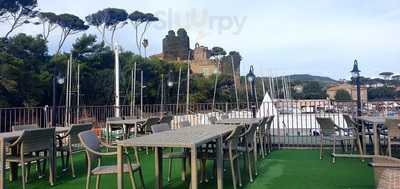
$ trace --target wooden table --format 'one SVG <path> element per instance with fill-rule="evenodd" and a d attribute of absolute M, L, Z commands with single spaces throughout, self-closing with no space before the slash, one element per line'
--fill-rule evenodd
<path fill-rule="evenodd" d="M 229 119 L 225 119 L 219 120 L 215 123 L 218 124 L 243 124 L 250 125 L 259 123 L 264 118 L 231 118 Z"/>
<path fill-rule="evenodd" d="M 379 140 L 378 125 L 382 125 L 384 124 L 386 119 L 390 118 L 391 119 L 399 119 L 399 117 L 393 117 L 375 116 L 361 116 L 356 119 L 362 121 L 362 131 L 363 141 L 364 155 L 366 155 L 366 150 L 365 133 L 365 123 L 369 123 L 373 125 L 373 135 L 374 155 L 379 155 L 380 153 Z"/>
<path fill-rule="evenodd" d="M 205 125 L 201 126 L 196 126 L 177 129 L 144 136 L 117 142 L 117 162 L 118 170 L 117 183 L 118 189 L 123 189 L 123 157 L 122 155 L 124 147 L 155 147 L 155 188 L 159 189 L 163 188 L 162 163 L 162 148 L 167 147 L 171 147 L 186 148 L 190 149 L 191 157 L 191 189 L 198 189 L 197 157 L 197 148 L 213 140 L 217 141 L 216 149 L 217 153 L 217 181 L 218 189 L 223 189 L 223 150 L 222 143 L 223 137 L 233 131 L 233 130 L 240 125 Z"/>
<path fill-rule="evenodd" d="M 22 135 L 23 131 L 16 131 L 14 132 L 10 132 L 0 133 L 0 189 L 5 189 L 7 188 L 6 177 L 6 148 L 7 148 L 6 144 L 12 142 Z M 54 140 L 53 149 L 50 149 L 51 154 L 53 154 L 50 158 L 50 166 L 54 174 L 55 174 L 55 173 L 56 163 L 55 165 L 56 152 L 55 148 L 56 142 L 54 137 Z M 68 127 L 56 127 L 56 134 L 66 133 L 69 129 Z M 10 167 L 12 173 L 10 175 L 14 175 L 15 170 L 14 172 Z M 52 181 L 53 183 L 55 179 L 55 175 L 52 179 L 54 179 Z"/>
<path fill-rule="evenodd" d="M 145 122 L 148 119 L 128 119 L 124 120 L 106 121 L 106 133 L 107 131 L 106 139 L 109 144 L 111 141 L 110 132 L 111 134 L 111 125 L 113 125 L 113 127 L 118 127 L 118 126 L 122 127 L 123 131 L 123 138 L 124 140 L 128 138 L 129 132 L 128 133 L 129 129 L 127 126 L 128 125 L 133 125 L 135 130 L 135 138 L 137 135 L 137 124 Z"/>

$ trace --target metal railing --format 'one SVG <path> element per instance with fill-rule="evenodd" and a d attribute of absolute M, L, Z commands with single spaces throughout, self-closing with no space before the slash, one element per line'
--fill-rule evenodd
<path fill-rule="evenodd" d="M 342 114 L 350 114 L 354 115 L 356 111 L 356 102 L 334 102 L 326 100 L 277 100 L 273 102 L 256 104 L 254 103 L 217 103 L 214 107 L 209 103 L 204 103 L 190 104 L 187 110 L 186 104 L 166 104 L 161 108 L 161 104 L 145 104 L 142 108 L 136 104 L 134 108 L 129 105 L 124 105 L 119 107 L 121 116 L 133 116 L 146 118 L 152 116 L 160 116 L 167 113 L 174 115 L 173 127 L 179 127 L 179 122 L 183 120 L 189 120 L 192 125 L 208 124 L 208 117 L 214 116 L 220 119 L 222 115 L 226 115 L 232 118 L 251 118 L 253 107 L 255 107 L 257 117 L 263 117 L 271 115 L 275 115 L 275 119 L 272 126 L 273 142 L 276 145 L 288 147 L 311 147 L 319 145 L 319 126 L 315 118 L 318 117 L 331 117 L 339 126 L 346 127 L 345 120 L 344 122 Z M 113 117 L 117 107 L 110 105 L 105 106 L 89 106 L 71 107 L 68 109 L 62 106 L 56 107 L 55 116 L 52 115 L 52 108 L 48 106 L 42 107 L 4 108 L 0 108 L 0 132 L 6 132 L 10 131 L 13 125 L 27 124 L 37 124 L 41 127 L 52 127 L 53 119 L 57 126 L 66 124 L 66 117 L 69 117 L 69 123 L 87 122 L 89 121 L 93 123 L 95 127 L 105 127 L 106 117 Z M 398 115 L 400 108 L 400 102 L 394 101 L 380 101 L 378 102 L 371 102 L 363 104 L 363 114 L 374 115 L 380 114 L 391 115 Z M 66 116 L 67 111 L 70 116 Z"/>

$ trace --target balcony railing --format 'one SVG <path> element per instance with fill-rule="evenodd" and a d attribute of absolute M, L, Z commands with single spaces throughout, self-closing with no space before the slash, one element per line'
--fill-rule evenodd
<path fill-rule="evenodd" d="M 67 118 L 69 123 L 88 122 L 92 122 L 95 127 L 105 127 L 106 117 L 114 117 L 116 111 L 118 107 L 120 111 L 120 116 L 133 116 L 146 118 L 152 116 L 160 116 L 167 113 L 174 115 L 174 119 L 172 123 L 172 127 L 180 127 L 177 123 L 183 120 L 189 120 L 193 125 L 208 124 L 208 116 L 215 116 L 220 119 L 222 115 L 226 115 L 232 118 L 248 118 L 252 117 L 252 111 L 255 107 L 257 117 L 262 117 L 271 115 L 275 115 L 275 120 L 272 126 L 273 141 L 274 145 L 286 147 L 311 147 L 319 145 L 319 126 L 315 118 L 318 117 L 331 117 L 339 126 L 346 127 L 345 120 L 344 122 L 342 114 L 348 114 L 355 115 L 356 109 L 356 102 L 333 102 L 326 100 L 277 100 L 273 102 L 256 104 L 254 103 L 218 103 L 214 105 L 207 103 L 198 103 L 187 106 L 184 104 L 166 104 L 162 106 L 157 104 L 136 105 L 133 107 L 129 105 L 124 105 L 117 107 L 111 105 L 99 106 L 89 106 L 71 107 L 67 109 L 63 106 L 55 107 L 56 114 L 53 116 L 52 107 L 47 106 L 43 107 L 34 107 L 0 108 L 0 132 L 5 132 L 10 131 L 13 125 L 28 124 L 37 124 L 41 127 L 51 127 L 55 125 L 65 125 Z M 374 115 L 398 115 L 400 108 L 400 102 L 396 101 L 381 101 L 377 102 L 363 103 L 363 114 Z"/>

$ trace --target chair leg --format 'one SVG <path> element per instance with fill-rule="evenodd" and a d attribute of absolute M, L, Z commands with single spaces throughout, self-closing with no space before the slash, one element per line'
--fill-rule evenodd
<path fill-rule="evenodd" d="M 172 158 L 169 159 L 168 170 L 168 179 L 167 177 L 168 182 L 170 182 L 172 173 Z"/>
<path fill-rule="evenodd" d="M 76 178 L 75 172 L 73 159 L 72 154 L 72 150 L 70 149 L 69 153 L 68 151 L 69 156 L 70 166 L 72 174 L 72 177 L 75 178 Z"/>
<path fill-rule="evenodd" d="M 239 183 L 239 187 L 242 187 L 242 183 L 240 169 L 240 165 L 239 158 L 237 158 L 236 161 L 236 166 L 238 179 Z"/>
<path fill-rule="evenodd" d="M 142 170 L 143 169 L 139 168 L 139 174 L 141 182 L 142 188 L 145 189 L 144 179 L 143 175 Z"/>
<path fill-rule="evenodd" d="M 131 183 L 133 189 L 136 189 L 136 184 L 133 173 L 131 164 L 128 164 L 129 170 L 128 169 L 129 176 Z"/>
<path fill-rule="evenodd" d="M 96 189 L 99 189 L 100 187 L 100 185 L 101 175 L 96 175 Z"/>
<path fill-rule="evenodd" d="M 324 159 L 323 158 L 323 145 L 324 141 L 322 137 L 321 136 L 320 143 L 320 160 Z"/>
<path fill-rule="evenodd" d="M 336 139 L 334 139 L 333 144 L 333 154 L 335 154 L 336 150 Z M 335 163 L 335 156 L 333 156 L 332 159 L 332 163 Z"/>
<path fill-rule="evenodd" d="M 86 182 L 86 189 L 90 189 L 90 182 L 91 174 L 89 169 L 88 172 Z"/>
<path fill-rule="evenodd" d="M 358 146 L 358 150 L 361 157 L 361 160 L 364 161 L 364 158 L 362 157 L 363 155 L 363 151 L 360 139 L 361 138 L 357 137 L 356 142 Z"/>
<path fill-rule="evenodd" d="M 250 182 L 253 182 L 252 168 L 251 161 L 251 156 L 249 151 L 246 151 L 248 163 L 248 167 L 249 175 Z"/>
<path fill-rule="evenodd" d="M 28 162 L 27 164 L 26 177 L 25 178 L 27 183 L 28 178 L 30 177 L 31 167 L 31 162 Z"/>
<path fill-rule="evenodd" d="M 66 172 L 66 167 L 65 163 L 66 159 L 65 161 L 64 151 L 62 150 L 60 150 L 61 160 L 61 165 L 63 173 L 65 170 Z"/>
<path fill-rule="evenodd" d="M 186 158 L 183 158 L 182 161 L 182 167 L 181 180 L 184 181 L 186 180 Z"/>
<path fill-rule="evenodd" d="M 265 157 L 264 148 L 264 137 L 262 136 L 261 135 L 259 139 L 260 143 L 260 150 L 261 156 L 264 160 Z"/>
<path fill-rule="evenodd" d="M 233 186 L 234 189 L 235 189 L 237 188 L 236 184 L 237 185 L 236 175 L 235 172 L 235 168 L 234 161 L 231 153 L 230 156 L 230 161 L 231 171 Z"/>
<path fill-rule="evenodd" d="M 25 166 L 25 162 L 22 162 L 21 164 L 21 168 L 22 182 L 22 188 L 25 189 L 26 181 L 26 177 Z"/>
<path fill-rule="evenodd" d="M 255 174 L 255 176 L 258 176 L 257 165 L 256 167 L 257 161 L 257 155 L 255 150 L 254 153 L 254 159 L 253 163 Z"/>

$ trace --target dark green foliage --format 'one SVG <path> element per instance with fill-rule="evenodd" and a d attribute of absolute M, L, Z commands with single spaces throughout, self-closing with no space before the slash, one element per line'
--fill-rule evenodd
<path fill-rule="evenodd" d="M 33 38 L 24 34 L 20 34 L 5 41 L 0 42 L 2 46 L 8 46 L 0 52 L 0 99 L 1 97 L 0 106 L 35 106 L 43 104 L 49 97 L 49 84 L 50 76 L 48 70 L 47 64 L 44 63 L 48 61 L 47 48 L 45 41 L 39 37 Z"/>
<path fill-rule="evenodd" d="M 219 47 L 213 47 L 211 51 L 211 56 L 218 57 L 227 55 L 226 54 L 226 52 L 223 48 Z"/>
<path fill-rule="evenodd" d="M 368 99 L 371 100 L 393 100 L 396 96 L 396 92 L 394 88 L 390 87 L 380 87 L 376 88 L 370 89 L 368 91 Z"/>
<path fill-rule="evenodd" d="M 303 93 L 293 93 L 295 99 L 325 99 L 327 96 L 326 92 L 320 84 L 319 82 L 315 81 L 307 81 L 309 82 L 305 82 L 303 88 Z"/>
<path fill-rule="evenodd" d="M 338 101 L 351 101 L 352 99 L 352 98 L 349 92 L 345 90 L 341 89 L 343 90 L 338 90 L 336 93 L 335 100 Z"/>

